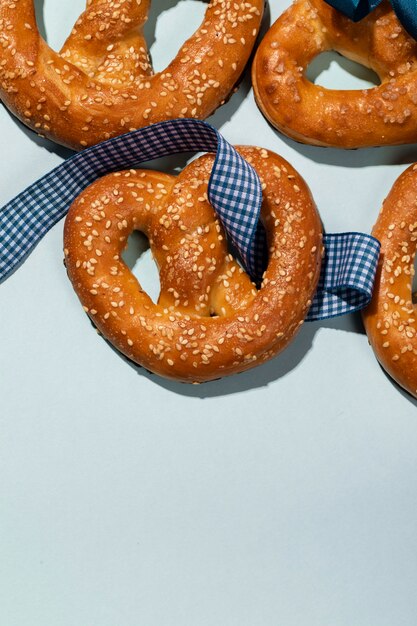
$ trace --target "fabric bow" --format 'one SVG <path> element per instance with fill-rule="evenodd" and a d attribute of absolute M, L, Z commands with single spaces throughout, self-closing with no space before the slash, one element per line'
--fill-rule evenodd
<path fill-rule="evenodd" d="M 381 4 L 382 0 L 324 0 L 331 6 L 336 9 L 355 22 L 359 21 L 365 17 L 374 10 L 377 6 Z M 417 40 L 417 0 L 389 0 L 395 13 L 405 29 L 413 38 Z"/>

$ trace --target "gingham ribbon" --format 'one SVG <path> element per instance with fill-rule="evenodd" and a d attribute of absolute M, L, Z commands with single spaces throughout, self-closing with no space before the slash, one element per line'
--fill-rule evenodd
<path fill-rule="evenodd" d="M 380 4 L 383 0 L 324 0 L 330 5 L 338 10 L 355 22 L 364 18 Z M 399 20 L 410 35 L 417 40 L 417 0 L 389 0 Z"/>
<path fill-rule="evenodd" d="M 265 263 L 265 233 L 259 222 L 262 193 L 260 181 L 255 171 L 222 136 L 218 131 L 205 122 L 189 119 L 175 119 L 134 131 L 99 144 L 74 155 L 22 192 L 0 210 L 0 281 L 6 278 L 19 265 L 51 227 L 66 214 L 71 203 L 81 191 L 99 177 L 111 171 L 133 168 L 143 162 L 178 152 L 193 151 L 217 152 L 208 187 L 208 195 L 233 245 L 237 250 L 247 271 L 258 282 Z M 379 243 L 371 237 L 360 232 L 325 236 L 326 255 L 323 262 L 320 283 L 307 318 L 311 321 L 340 315 L 363 307 L 368 303 L 371 295 L 379 253 Z"/>
<path fill-rule="evenodd" d="M 334 317 L 362 309 L 368 304 L 371 298 L 380 250 L 380 244 L 378 240 L 364 233 L 350 232 L 348 233 L 325 234 L 323 241 L 325 253 L 318 285 L 307 319 L 313 321 Z"/>

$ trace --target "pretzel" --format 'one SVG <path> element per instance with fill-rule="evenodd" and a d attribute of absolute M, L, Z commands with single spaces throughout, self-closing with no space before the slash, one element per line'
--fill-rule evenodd
<path fill-rule="evenodd" d="M 0 0 L 0 99 L 24 124 L 52 140 L 78 150 L 114 136 L 160 121 L 180 117 L 206 118 L 225 100 L 238 80 L 248 60 L 258 32 L 263 10 L 263 0 L 249 0 L 233 3 L 228 0 L 210 0 L 201 27 L 181 48 L 174 60 L 161 72 L 154 75 L 142 31 L 147 18 L 150 0 L 88 0 L 86 9 L 79 18 L 60 52 L 53 51 L 40 36 L 36 23 L 33 0 Z"/>
<path fill-rule="evenodd" d="M 417 164 L 408 168 L 397 180 L 384 203 L 372 233 L 381 243 L 381 252 L 372 301 L 362 314 L 369 341 L 381 365 L 394 380 L 416 398 L 417 396 L 417 332 L 416 311 L 412 299 L 412 284 L 414 273 L 414 261 L 417 243 Z"/>
<path fill-rule="evenodd" d="M 321 0 L 297 0 L 272 26 L 258 48 L 252 68 L 252 77 L 257 104 L 270 123 L 282 132 L 295 140 L 314 145 L 350 148 L 411 143 L 417 141 L 417 44 L 402 27 L 388 1 L 384 1 L 364 19 L 356 24 Z M 318 54 L 332 49 L 346 57 L 374 70 L 381 80 L 381 85 L 370 89 L 356 90 L 330 90 L 311 83 L 306 76 L 307 67 Z"/>
<path fill-rule="evenodd" d="M 294 336 L 305 318 L 318 282 L 322 252 L 321 224 L 308 188 L 297 172 L 283 159 L 272 152 L 255 147 L 237 147 L 238 151 L 254 166 L 260 176 L 264 192 L 261 214 L 267 232 L 269 260 L 259 291 L 228 251 L 225 234 L 207 197 L 207 186 L 214 159 L 214 155 L 204 155 L 190 164 L 176 177 L 149 170 L 132 170 L 108 174 L 91 185 L 73 202 L 66 219 L 64 232 L 65 260 L 68 274 L 85 310 L 102 334 L 127 357 L 159 375 L 185 382 L 203 382 L 246 370 L 271 358 L 284 349 Z M 122 260 L 121 253 L 133 229 L 141 230 L 149 239 L 152 252 L 159 269 L 161 290 L 157 304 L 153 303 Z"/>

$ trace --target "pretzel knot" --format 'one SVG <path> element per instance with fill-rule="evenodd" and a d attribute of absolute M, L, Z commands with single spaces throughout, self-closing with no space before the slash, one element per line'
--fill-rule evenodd
<path fill-rule="evenodd" d="M 89 186 L 73 203 L 66 219 L 64 235 L 65 257 L 68 274 L 84 308 L 100 331 L 124 354 L 147 369 L 166 377 L 188 382 L 202 382 L 245 370 L 273 357 L 289 343 L 304 320 L 319 278 L 322 252 L 322 237 L 320 220 L 306 184 L 296 171 L 278 155 L 259 148 L 241 147 L 237 150 L 254 166 L 260 177 L 264 192 L 261 214 L 268 238 L 269 259 L 260 290 L 256 289 L 246 273 L 229 253 L 223 229 L 207 197 L 207 187 L 214 159 L 213 155 L 206 155 L 192 162 L 176 177 L 153 171 L 133 170 L 109 174 Z M 120 256 L 133 229 L 145 232 L 160 273 L 161 291 L 156 305 L 143 290 Z"/>
<path fill-rule="evenodd" d="M 25 124 L 54 141 L 78 149 L 155 122 L 180 117 L 206 118 L 225 100 L 238 80 L 247 62 L 258 33 L 263 10 L 263 0 L 249 0 L 233 3 L 228 0 L 210 0 L 201 27 L 181 48 L 174 60 L 161 72 L 154 74 L 143 33 L 151 0 L 88 0 L 86 9 L 79 18 L 60 52 L 54 52 L 41 37 L 37 28 L 33 0 L 1 0 L 0 5 L 0 97 L 8 108 Z"/>
<path fill-rule="evenodd" d="M 413 396 L 417 398 L 417 333 L 416 310 L 412 295 L 412 283 L 415 272 L 414 266 L 417 244 L 417 213 L 416 208 L 417 186 L 417 164 L 408 168 L 397 180 L 385 201 L 372 233 L 381 243 L 381 252 L 372 300 L 368 308 L 363 311 L 364 323 L 369 340 L 381 365 L 388 373 L 393 378 Z"/>
<path fill-rule="evenodd" d="M 273 25 L 258 48 L 252 70 L 254 89 L 258 105 L 271 124 L 290 137 L 302 142 L 317 145 L 350 148 L 411 143 L 417 141 L 417 44 L 403 28 L 387 0 L 383 2 L 363 20 L 356 24 L 321 0 L 297 0 Z M 328 50 L 333 50 L 374 70 L 380 78 L 381 85 L 370 89 L 358 90 L 330 90 L 311 83 L 306 77 L 307 67 L 316 56 Z"/>

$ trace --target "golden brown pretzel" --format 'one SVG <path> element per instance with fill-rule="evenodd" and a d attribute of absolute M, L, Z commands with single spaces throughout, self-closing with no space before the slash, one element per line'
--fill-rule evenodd
<path fill-rule="evenodd" d="M 258 105 L 271 124 L 287 135 L 301 142 L 317 145 L 350 148 L 411 143 L 417 141 L 417 44 L 403 28 L 386 0 L 364 19 L 356 24 L 321 0 L 297 0 L 272 26 L 258 48 L 252 70 L 252 77 L 255 95 Z M 311 83 L 305 76 L 306 68 L 316 56 L 327 50 L 333 50 L 374 70 L 380 78 L 381 85 L 370 89 L 358 90 L 330 90 Z"/>
<path fill-rule="evenodd" d="M 412 301 L 412 284 L 414 273 L 414 263 L 417 241 L 417 165 L 413 165 L 404 172 L 395 183 L 384 204 L 372 233 L 381 243 L 381 253 L 373 296 L 370 306 L 362 313 L 369 340 L 380 363 L 389 374 L 393 378 L 412 395 L 417 397 L 417 333 L 416 308 Z"/>
<path fill-rule="evenodd" d="M 260 148 L 240 147 L 239 151 L 256 169 L 263 185 L 262 217 L 268 236 L 269 260 L 261 288 L 257 291 L 246 274 L 228 252 L 224 232 L 207 198 L 207 187 L 214 157 L 207 154 L 188 165 L 177 178 L 153 171 L 133 170 L 110 174 L 92 184 L 72 204 L 65 223 L 64 240 L 66 265 L 69 276 L 84 308 L 100 331 L 123 353 L 146 368 L 163 376 L 187 382 L 201 382 L 240 372 L 272 358 L 288 344 L 304 320 L 318 281 L 322 251 L 321 225 L 315 206 L 305 182 L 293 168 L 279 156 Z M 161 291 L 157 305 L 144 292 L 121 258 L 121 254 L 133 229 L 141 230 L 148 236 L 153 254 L 160 271 Z"/>
<path fill-rule="evenodd" d="M 40 36 L 36 23 L 33 0 L 0 0 L 0 97 L 8 108 L 24 123 L 46 137 L 75 149 L 79 149 L 131 130 L 156 122 L 179 117 L 206 118 L 223 102 L 238 80 L 250 55 L 259 29 L 263 8 L 263 0 L 247 0 L 235 3 L 228 0 L 210 0 L 203 23 L 193 36 L 185 43 L 169 66 L 161 72 L 153 74 L 142 29 L 147 17 L 150 0 L 88 0 L 85 12 L 80 17 L 59 54 L 53 51 Z"/>

